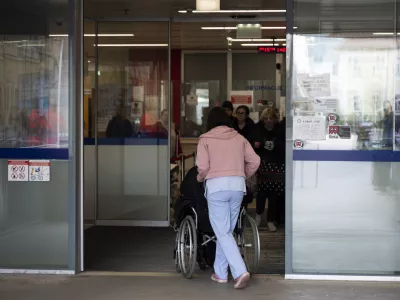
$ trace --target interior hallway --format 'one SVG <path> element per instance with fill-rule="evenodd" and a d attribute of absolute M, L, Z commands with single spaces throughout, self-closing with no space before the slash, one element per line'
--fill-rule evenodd
<path fill-rule="evenodd" d="M 319 300 L 323 299 L 338 300 L 398 300 L 400 293 L 400 283 L 317 282 L 292 281 L 284 280 L 280 277 L 263 277 L 253 278 L 249 287 L 245 290 L 238 291 L 233 289 L 232 283 L 221 285 L 210 281 L 208 273 L 190 280 L 175 275 L 167 276 L 158 276 L 150 277 L 141 275 L 137 276 L 130 275 L 112 276 L 91 276 L 85 274 L 70 277 L 56 276 L 36 276 L 32 277 L 14 276 L 0 276 L 0 300 L 40 300 L 44 299 L 71 300 L 128 300 L 141 299 L 156 300 L 160 299 L 169 300 L 190 299 L 194 300 L 215 299 L 226 299 L 235 300 L 239 299 L 298 300 Z"/>

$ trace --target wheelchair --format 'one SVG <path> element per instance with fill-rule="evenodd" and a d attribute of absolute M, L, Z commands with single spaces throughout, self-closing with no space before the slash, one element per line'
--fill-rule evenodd
<path fill-rule="evenodd" d="M 215 251 L 216 237 L 212 230 L 200 230 L 200 221 L 206 221 L 198 217 L 198 213 L 193 206 L 189 205 L 185 210 L 185 214 L 182 220 L 179 224 L 175 224 L 176 237 L 175 242 L 174 255 L 176 271 L 182 274 L 184 278 L 192 279 L 197 263 L 200 269 L 204 269 L 208 266 L 212 267 L 215 257 Z M 260 259 L 260 246 L 259 233 L 254 219 L 248 215 L 246 209 L 242 206 L 236 227 L 233 233 L 242 256 L 250 274 L 254 274 L 257 270 Z M 208 220 L 207 226 L 211 227 Z"/>

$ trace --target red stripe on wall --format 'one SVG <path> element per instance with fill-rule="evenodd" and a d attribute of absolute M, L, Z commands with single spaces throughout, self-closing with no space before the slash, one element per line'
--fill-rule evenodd
<path fill-rule="evenodd" d="M 181 98 L 180 100 L 181 88 L 181 50 L 171 50 L 171 69 L 172 91 L 172 119 L 175 124 L 177 128 L 179 128 L 180 122 Z"/>

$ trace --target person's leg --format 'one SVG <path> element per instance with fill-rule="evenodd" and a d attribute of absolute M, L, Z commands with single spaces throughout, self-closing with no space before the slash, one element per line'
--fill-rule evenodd
<path fill-rule="evenodd" d="M 267 196 L 267 192 L 263 190 L 259 190 L 256 197 L 256 211 L 257 215 L 261 215 L 264 213 L 265 209 L 266 200 Z"/>
<path fill-rule="evenodd" d="M 227 279 L 228 275 L 228 261 L 225 256 L 220 243 L 219 242 L 218 238 L 217 237 L 216 245 L 216 249 L 214 265 L 214 271 L 219 278 L 224 280 Z M 222 277 L 219 276 L 224 276 Z"/>
<path fill-rule="evenodd" d="M 216 251 L 214 265 L 214 272 L 219 279 L 223 280 L 227 280 L 228 276 L 228 262 L 222 249 L 217 232 L 223 231 L 224 225 L 229 225 L 230 215 L 229 202 L 229 198 L 221 192 L 220 192 L 207 195 L 208 209 L 209 213 L 209 217 L 211 225 L 217 238 L 216 245 Z M 220 230 L 215 229 L 218 227 L 222 227 Z M 229 233 L 229 226 L 228 231 Z"/>
<path fill-rule="evenodd" d="M 232 194 L 230 202 L 230 233 L 232 234 L 237 224 L 243 198 L 243 194 L 242 192 L 232 191 L 231 194 Z M 245 264 L 241 255 L 240 256 L 240 261 L 236 261 L 233 265 L 231 263 L 229 264 L 232 275 L 234 279 L 240 277 L 243 273 L 247 272 Z M 240 251 L 235 241 L 236 248 L 238 249 L 240 255 Z M 237 259 L 237 256 L 233 256 L 233 260 Z"/>
<path fill-rule="evenodd" d="M 258 227 L 261 225 L 262 219 L 262 215 L 264 214 L 266 202 L 267 194 L 267 192 L 263 190 L 259 190 L 256 197 L 256 219 L 255 219 L 257 227 Z"/>
<path fill-rule="evenodd" d="M 276 231 L 276 228 L 274 222 L 278 221 L 277 220 L 277 211 L 278 211 L 277 207 L 278 203 L 277 204 L 278 198 L 277 193 L 274 191 L 270 191 L 268 194 L 268 202 L 267 221 L 267 225 L 269 230 L 272 231 Z"/>
<path fill-rule="evenodd" d="M 236 224 L 232 225 L 231 211 L 235 214 L 237 219 L 238 211 L 236 214 L 235 212 L 240 210 L 240 205 L 244 194 L 240 192 L 233 192 L 225 191 L 223 192 L 219 192 L 208 195 L 208 199 L 210 221 L 218 241 L 217 250 L 220 248 L 219 256 L 216 259 L 214 266 L 214 270 L 217 276 L 222 279 L 227 279 L 227 274 L 228 262 L 234 277 L 238 274 L 242 274 L 246 272 L 246 267 L 240 253 L 236 242 L 232 234 L 232 232 Z M 225 261 L 222 256 L 222 252 L 226 259 Z"/>

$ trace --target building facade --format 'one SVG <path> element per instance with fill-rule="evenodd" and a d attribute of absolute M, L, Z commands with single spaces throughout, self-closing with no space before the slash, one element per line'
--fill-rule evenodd
<path fill-rule="evenodd" d="M 400 190 L 397 177 L 400 171 L 399 137 L 400 133 L 398 23 L 400 4 L 398 0 L 378 1 L 361 0 L 356 3 L 319 1 L 286 0 L 286 14 L 275 19 L 286 23 L 286 53 L 264 61 L 273 68 L 278 63 L 284 66 L 283 72 L 274 70 L 261 80 L 254 75 L 248 62 L 255 64 L 262 60 L 243 51 L 220 51 L 192 59 L 194 48 L 182 54 L 174 48 L 174 25 L 187 22 L 228 22 L 227 18 L 210 15 L 197 19 L 174 12 L 167 15 L 150 14 L 144 5 L 131 16 L 116 16 L 111 9 L 109 18 L 103 15 L 112 3 L 101 2 L 95 10 L 95 1 L 64 0 L 33 4 L 28 1 L 13 1 L 0 21 L 0 167 L 2 173 L 0 187 L 0 273 L 18 272 L 72 274 L 84 271 L 84 219 L 93 219 L 96 225 L 147 226 L 170 226 L 170 176 L 171 138 L 137 135 L 133 138 L 108 138 L 107 129 L 110 117 L 129 111 L 133 124 L 144 127 L 154 123 L 165 109 L 169 115 L 169 127 L 181 122 L 187 112 L 194 124 L 200 124 L 208 108 L 226 98 L 231 90 L 245 90 L 247 86 L 279 87 L 255 92 L 257 97 L 274 100 L 286 121 L 286 179 L 285 274 L 286 278 L 399 280 L 400 264 Z M 122 55 L 119 49 L 110 48 L 104 39 L 119 34 L 129 37 L 131 28 L 145 32 L 156 32 L 142 39 L 141 44 L 151 44 L 155 49 L 143 51 L 132 49 Z M 186 107 L 182 95 L 191 94 L 192 89 L 201 93 L 196 106 Z M 270 16 L 256 16 L 255 22 L 267 22 Z M 123 23 L 126 30 L 118 32 L 112 26 Z M 143 203 L 157 208 L 147 210 L 139 207 Z M 223 3 L 228 10 L 236 7 Z M 129 209 L 138 213 L 125 215 Z M 191 131 L 200 133 L 201 126 Z M 145 116 L 143 110 L 154 112 Z M 84 213 L 94 208 L 93 213 Z"/>

